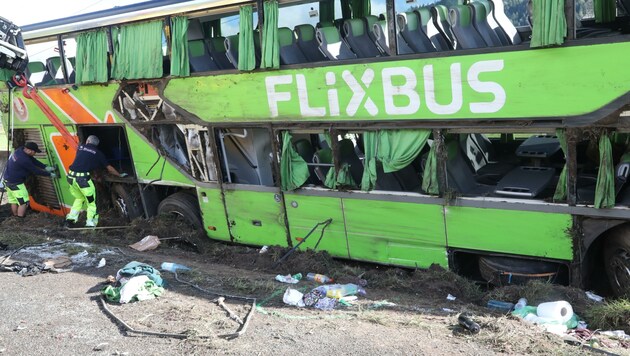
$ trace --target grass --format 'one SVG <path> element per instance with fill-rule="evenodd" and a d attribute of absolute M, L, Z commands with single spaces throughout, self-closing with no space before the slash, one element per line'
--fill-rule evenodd
<path fill-rule="evenodd" d="M 594 305 L 586 311 L 585 316 L 586 320 L 588 320 L 590 329 L 615 330 L 624 330 L 626 333 L 630 333 L 630 299 L 618 299 Z"/>

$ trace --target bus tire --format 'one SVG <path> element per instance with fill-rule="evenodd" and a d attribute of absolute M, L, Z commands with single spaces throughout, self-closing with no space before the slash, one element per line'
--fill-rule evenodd
<path fill-rule="evenodd" d="M 611 289 L 616 296 L 630 296 L 630 227 L 625 227 L 617 230 L 606 239 L 603 252 L 605 268 Z"/>
<path fill-rule="evenodd" d="M 209 238 L 205 233 L 197 199 L 194 195 L 184 192 L 179 192 L 165 198 L 158 206 L 158 215 L 174 215 L 184 220 L 192 227 L 196 230 L 193 234 L 185 237 L 187 241 L 194 245 L 201 252 L 206 251 L 210 242 Z"/>
<path fill-rule="evenodd" d="M 130 220 L 143 216 L 143 207 L 138 195 L 133 192 L 137 192 L 137 188 L 127 185 L 117 184 L 113 184 L 111 188 L 111 199 L 112 203 L 119 214 L 120 215 Z"/>

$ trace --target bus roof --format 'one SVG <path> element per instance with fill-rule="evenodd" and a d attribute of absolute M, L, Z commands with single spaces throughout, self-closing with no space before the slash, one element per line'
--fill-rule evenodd
<path fill-rule="evenodd" d="M 251 2 L 246 0 L 155 0 L 129 5 L 63 18 L 22 26 L 23 37 L 26 40 L 46 38 L 60 34 L 82 31 L 112 25 L 161 17 L 172 14 L 178 14 L 206 9 L 226 6 L 243 4 Z"/>

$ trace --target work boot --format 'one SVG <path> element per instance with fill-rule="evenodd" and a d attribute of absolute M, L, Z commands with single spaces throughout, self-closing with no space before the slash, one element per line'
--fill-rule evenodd
<path fill-rule="evenodd" d="M 93 220 L 91 219 L 90 219 L 86 220 L 85 228 L 86 227 L 96 227 L 97 223 Z"/>
<path fill-rule="evenodd" d="M 78 220 L 80 212 L 80 211 L 71 210 L 66 216 L 66 220 L 69 221 L 70 221 L 76 224 Z"/>

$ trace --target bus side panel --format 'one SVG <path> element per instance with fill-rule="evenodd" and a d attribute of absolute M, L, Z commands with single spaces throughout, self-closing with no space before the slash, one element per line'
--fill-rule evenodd
<path fill-rule="evenodd" d="M 449 206 L 445 208 L 448 242 L 448 246 L 461 248 L 557 259 L 572 260 L 573 256 L 572 247 L 572 241 L 569 231 L 572 225 L 571 215 L 539 212 L 491 209 Z"/>
<path fill-rule="evenodd" d="M 225 202 L 228 214 L 228 221 L 234 242 L 256 245 L 276 245 L 287 246 L 287 234 L 284 216 L 281 202 L 275 200 L 278 193 L 270 192 L 253 191 L 241 190 L 225 190 Z"/>
<path fill-rule="evenodd" d="M 350 254 L 352 259 L 356 259 L 403 266 L 427 268 L 434 263 L 444 267 L 448 266 L 444 225 L 443 210 L 441 205 L 436 205 L 351 199 L 342 199 Z"/>
<path fill-rule="evenodd" d="M 217 188 L 213 189 L 207 188 L 198 188 L 197 191 L 198 199 L 200 207 L 204 229 L 210 238 L 219 240 L 230 241 L 231 239 L 227 223 L 224 206 L 221 195 L 221 190 Z"/>
<path fill-rule="evenodd" d="M 349 258 L 349 254 L 342 208 L 341 199 L 336 197 L 324 197 L 308 196 L 293 194 L 285 194 L 285 203 L 292 241 L 293 246 L 297 245 L 311 230 L 318 223 L 331 219 L 333 220 L 326 228 L 316 251 L 326 250 L 331 255 L 336 257 Z M 323 226 L 317 227 L 300 247 L 301 250 L 314 249 L 319 239 Z"/>
<path fill-rule="evenodd" d="M 154 181 L 158 185 L 163 185 L 165 184 L 193 186 L 193 181 L 181 173 L 179 168 L 167 161 L 165 162 L 165 158 L 160 155 L 155 147 L 148 142 L 130 126 L 126 125 L 126 130 L 129 143 L 129 147 L 132 154 L 134 167 L 136 171 L 137 180 Z"/>

